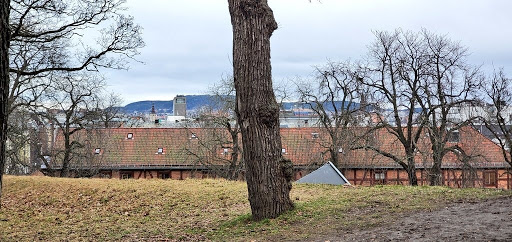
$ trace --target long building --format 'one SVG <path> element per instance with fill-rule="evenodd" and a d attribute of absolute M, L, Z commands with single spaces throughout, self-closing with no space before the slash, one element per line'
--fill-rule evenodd
<path fill-rule="evenodd" d="M 84 145 L 81 152 L 75 152 L 77 157 L 70 166 L 76 176 L 80 173 L 109 178 L 163 178 L 180 179 L 225 176 L 226 172 L 235 172 L 241 180 L 244 176 L 244 167 L 241 161 L 242 155 L 237 152 L 237 157 L 233 165 L 233 144 L 227 132 L 223 129 L 191 128 L 117 128 L 115 129 L 101 129 L 75 134 L 75 139 Z M 510 165 L 504 161 L 500 148 L 494 143 L 474 129 L 469 127 L 462 129 L 450 139 L 449 145 L 457 145 L 463 149 L 467 157 L 463 161 L 456 153 L 449 153 L 444 158 L 442 166 L 442 180 L 444 185 L 455 187 L 487 187 L 512 189 L 512 177 Z M 394 161 L 373 151 L 362 149 L 352 150 L 347 143 L 347 147 L 339 147 L 339 169 L 352 184 L 361 185 L 388 184 L 408 184 L 408 177 L 406 171 Z M 281 128 L 283 156 L 294 162 L 296 180 L 328 161 L 330 157 L 327 147 L 330 141 L 329 135 L 322 128 Z M 428 139 L 425 134 L 420 140 L 419 149 L 415 157 L 419 184 L 429 184 L 429 168 L 433 166 L 430 156 Z M 396 138 L 384 130 L 380 130 L 372 134 L 371 145 L 377 145 L 381 149 L 400 157 L 404 157 L 402 148 Z M 60 169 L 59 160 L 62 144 L 62 138 L 57 131 L 56 135 L 52 161 L 56 161 L 45 171 Z M 353 129 L 363 131 L 362 127 Z"/>

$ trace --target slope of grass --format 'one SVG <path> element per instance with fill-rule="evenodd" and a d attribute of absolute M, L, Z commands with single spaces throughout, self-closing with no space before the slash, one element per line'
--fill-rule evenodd
<path fill-rule="evenodd" d="M 351 188 L 325 185 L 295 185 L 291 195 L 296 203 L 296 208 L 276 219 L 254 222 L 250 221 L 250 210 L 245 183 L 220 180 L 138 180 L 72 179 L 41 177 L 20 177 L 6 176 L 0 213 L 0 241 L 65 240 L 180 240 L 271 240 L 315 238 L 324 234 L 331 234 L 335 231 L 343 233 L 355 228 L 375 226 L 398 217 L 402 214 L 422 210 L 431 210 L 452 202 L 474 202 L 484 199 L 502 196 L 512 196 L 512 192 L 492 189 L 454 189 L 443 187 L 418 187 L 384 186 Z"/>

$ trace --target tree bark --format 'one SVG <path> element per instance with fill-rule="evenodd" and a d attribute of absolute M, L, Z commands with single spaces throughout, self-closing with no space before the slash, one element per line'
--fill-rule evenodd
<path fill-rule="evenodd" d="M 281 151 L 281 144 L 279 124 L 279 107 L 276 101 L 272 86 L 270 55 L 270 38 L 277 25 L 272 12 L 266 0 L 228 0 L 233 32 L 233 53 L 234 81 L 236 92 L 236 105 L 235 110 L 241 129 L 244 161 L 246 162 L 246 177 L 248 188 L 249 200 L 254 221 L 266 218 L 275 218 L 284 212 L 293 208 L 293 203 L 289 196 L 293 168 L 291 161 L 283 159 Z"/>
<path fill-rule="evenodd" d="M 338 152 L 339 154 L 339 148 L 335 147 L 337 146 L 332 146 L 329 150 L 331 157 L 331 161 L 336 168 L 340 169 L 339 162 L 339 157 Z"/>
<path fill-rule="evenodd" d="M 432 153 L 433 164 L 431 168 L 429 173 L 430 181 L 430 186 L 440 186 L 442 182 L 441 168 L 442 164 L 443 156 L 442 152 L 444 149 L 441 144 L 434 144 L 433 146 L 432 144 L 432 149 L 433 155 Z M 434 142 L 436 141 L 432 141 L 430 142 Z"/>
<path fill-rule="evenodd" d="M 64 133 L 65 144 L 63 161 L 62 162 L 62 166 L 60 174 L 60 177 L 68 177 L 69 175 L 69 165 L 71 157 L 71 142 L 69 132 L 69 128 L 66 128 L 66 133 Z"/>
<path fill-rule="evenodd" d="M 238 129 L 237 125 L 234 129 L 230 129 L 229 131 L 231 136 L 232 144 L 232 148 L 231 161 L 229 169 L 229 179 L 232 180 L 236 180 L 240 177 L 238 177 L 239 174 L 237 170 L 238 170 L 239 164 L 239 148 Z"/>
<path fill-rule="evenodd" d="M 409 184 L 411 186 L 416 186 L 418 185 L 418 181 L 416 173 L 416 169 L 414 157 L 414 150 L 410 150 L 406 152 L 407 154 L 407 160 L 408 164 L 407 165 L 407 169 Z"/>
<path fill-rule="evenodd" d="M 0 7 L 0 89 L 1 93 L 0 100 L 0 166 L 0 199 L 2 195 L 2 183 L 4 170 L 6 159 L 6 145 L 7 135 L 8 117 L 8 113 L 9 83 L 9 63 L 8 54 L 10 39 L 9 19 L 10 7 L 10 0 L 2 0 Z"/>

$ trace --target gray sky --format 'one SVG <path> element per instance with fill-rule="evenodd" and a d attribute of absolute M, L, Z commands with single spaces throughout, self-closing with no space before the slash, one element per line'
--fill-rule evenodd
<path fill-rule="evenodd" d="M 312 73 L 312 66 L 325 64 L 327 60 L 338 61 L 350 59 L 358 59 L 366 53 L 366 48 L 373 40 L 372 30 L 393 30 L 397 28 L 418 31 L 423 27 L 435 33 L 444 34 L 468 47 L 471 54 L 470 61 L 474 64 L 483 64 L 486 69 L 504 66 L 507 73 L 512 73 L 512 1 L 508 0 L 324 0 L 320 2 L 304 0 L 268 0 L 279 26 L 271 39 L 273 75 L 276 82 L 299 76 L 306 77 Z M 127 0 L 128 14 L 135 16 L 135 21 L 144 28 L 143 37 L 146 44 L 138 58 L 144 64 L 133 62 L 129 71 L 108 71 L 106 75 L 110 89 L 118 93 L 123 97 L 125 104 L 135 101 L 148 100 L 171 100 L 176 94 L 205 94 L 210 85 L 231 73 L 231 24 L 226 0 Z"/>

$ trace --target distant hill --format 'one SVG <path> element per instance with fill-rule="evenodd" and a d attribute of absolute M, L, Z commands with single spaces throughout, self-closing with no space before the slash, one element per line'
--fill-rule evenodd
<path fill-rule="evenodd" d="M 126 113 L 150 113 L 153 102 L 157 113 L 161 114 L 165 113 L 169 113 L 169 114 L 173 112 L 173 100 L 165 101 L 154 101 L 149 100 L 145 101 L 140 101 L 131 103 L 122 108 L 122 111 Z M 187 110 L 196 110 L 201 107 L 214 104 L 213 100 L 214 96 L 208 95 L 186 95 Z"/>
<path fill-rule="evenodd" d="M 126 113 L 149 113 L 153 104 L 155 105 L 155 109 L 156 109 L 158 113 L 171 113 L 173 109 L 173 104 L 172 100 L 170 101 L 140 101 L 132 103 L 129 104 L 122 108 L 122 111 Z"/>
<path fill-rule="evenodd" d="M 153 103 L 158 114 L 171 114 L 173 111 L 173 100 L 165 101 L 154 101 L 148 100 L 146 101 L 140 101 L 131 103 L 122 108 L 122 111 L 128 114 L 139 113 L 145 114 L 150 112 Z M 187 109 L 189 111 L 199 110 L 198 109 L 204 106 L 210 106 L 215 105 L 214 98 L 216 97 L 209 95 L 186 95 Z M 307 104 L 303 104 L 299 102 L 284 102 L 282 107 L 286 110 L 303 107 L 304 108 L 308 108 L 311 107 Z M 328 105 L 327 103 L 324 105 L 326 109 L 332 111 L 333 109 L 332 105 Z M 338 108 L 342 106 L 342 102 L 339 101 L 335 104 Z M 359 104 L 355 104 L 354 108 L 358 108 Z"/>

